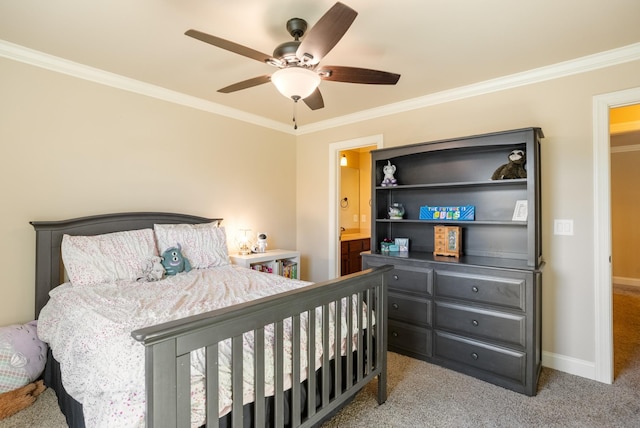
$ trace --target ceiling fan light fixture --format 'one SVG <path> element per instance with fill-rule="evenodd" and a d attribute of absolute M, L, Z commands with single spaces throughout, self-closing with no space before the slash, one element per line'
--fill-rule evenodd
<path fill-rule="evenodd" d="M 290 99 L 304 99 L 311 95 L 319 85 L 321 80 L 319 75 L 313 71 L 306 68 L 293 66 L 281 69 L 272 74 L 271 80 L 281 94 Z"/>

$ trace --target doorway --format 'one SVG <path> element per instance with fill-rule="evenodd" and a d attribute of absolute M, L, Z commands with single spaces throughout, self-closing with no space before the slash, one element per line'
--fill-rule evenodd
<path fill-rule="evenodd" d="M 339 197 L 340 201 L 339 216 L 339 242 L 340 274 L 342 276 L 362 271 L 362 260 L 361 253 L 370 250 L 371 230 L 371 194 L 372 190 L 371 181 L 371 151 L 378 146 L 365 146 L 356 148 L 340 151 L 340 190 Z"/>
<path fill-rule="evenodd" d="M 594 266 L 595 294 L 594 311 L 595 319 L 594 340 L 595 350 L 594 379 L 601 382 L 612 384 L 614 372 L 613 361 L 612 267 L 611 262 L 612 248 L 611 211 L 610 148 L 610 131 L 609 120 L 611 108 L 620 107 L 640 103 L 640 87 L 593 97 L 593 107 L 594 203 Z"/>
<path fill-rule="evenodd" d="M 634 313 L 637 309 L 630 304 L 640 292 L 640 266 L 637 255 L 637 249 L 640 244 L 640 230 L 637 226 L 637 213 L 640 209 L 640 171 L 637 167 L 640 163 L 640 104 L 610 108 L 610 147 L 612 242 L 612 283 L 613 348 L 614 380 L 637 359 L 637 355 L 630 351 L 640 334 L 635 328 Z"/>
<path fill-rule="evenodd" d="M 342 199 L 340 196 L 341 174 L 341 168 L 340 164 L 341 152 L 348 150 L 358 150 L 369 146 L 369 150 L 383 147 L 383 135 L 373 135 L 366 137 L 332 143 L 329 146 L 329 182 L 328 243 L 328 278 L 331 279 L 339 277 L 341 268 L 340 257 L 340 219 L 341 208 L 340 203 Z M 369 219 L 370 214 L 370 209 L 365 214 Z M 365 201 L 367 205 L 369 201 Z M 366 182 L 361 184 L 366 185 Z"/>
<path fill-rule="evenodd" d="M 619 285 L 640 287 L 640 264 L 637 257 L 637 249 L 640 245 L 640 231 L 637 227 L 637 214 L 640 209 L 640 171 L 637 167 L 640 163 L 640 103 L 627 106 L 612 108 L 610 112 L 611 192 L 612 236 L 612 269 L 613 283 Z"/>

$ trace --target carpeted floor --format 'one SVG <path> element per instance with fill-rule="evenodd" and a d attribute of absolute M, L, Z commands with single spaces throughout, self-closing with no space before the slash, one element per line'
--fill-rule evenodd
<path fill-rule="evenodd" d="M 353 427 L 579 427 L 640 427 L 640 292 L 635 288 L 616 286 L 614 296 L 615 380 L 612 386 L 543 367 L 536 397 L 528 397 L 440 367 L 389 352 L 389 368 L 388 401 L 380 407 L 376 400 L 376 382 L 371 382 L 352 402 L 322 428 Z M 0 428 L 26 427 L 63 428 L 67 425 L 57 407 L 55 394 L 47 389 L 35 404 L 10 418 L 0 421 Z"/>
<path fill-rule="evenodd" d="M 609 385 L 546 368 L 542 370 L 537 397 L 527 397 L 452 371 L 392 353 L 389 354 L 389 368 L 388 401 L 379 407 L 375 398 L 376 383 L 369 384 L 350 404 L 322 428 L 347 427 L 580 427 L 640 427 L 640 293 L 637 288 L 616 287 L 614 295 L 614 334 L 615 382 Z"/>

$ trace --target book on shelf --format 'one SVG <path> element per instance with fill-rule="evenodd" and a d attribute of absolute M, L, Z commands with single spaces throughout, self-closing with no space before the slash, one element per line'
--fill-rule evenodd
<path fill-rule="evenodd" d="M 290 260 L 286 260 L 282 261 L 282 271 L 281 275 L 287 278 L 297 279 L 298 278 L 298 274 L 297 269 L 298 263 L 294 261 Z"/>

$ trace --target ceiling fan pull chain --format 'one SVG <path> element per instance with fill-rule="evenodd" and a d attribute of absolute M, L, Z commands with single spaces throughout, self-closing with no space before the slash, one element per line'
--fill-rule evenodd
<path fill-rule="evenodd" d="M 293 96 L 292 98 L 294 102 L 293 107 L 293 116 L 294 130 L 298 130 L 296 116 L 297 112 L 297 108 L 298 100 L 301 98 L 298 96 Z"/>

